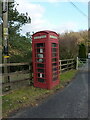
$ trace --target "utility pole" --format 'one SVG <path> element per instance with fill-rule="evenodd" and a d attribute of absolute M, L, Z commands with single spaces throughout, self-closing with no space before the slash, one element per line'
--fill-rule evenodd
<path fill-rule="evenodd" d="M 6 64 L 8 63 L 9 56 L 8 53 L 8 0 L 4 0 L 3 3 L 2 14 L 3 12 L 3 62 L 5 66 L 4 67 L 4 74 L 5 74 L 4 78 L 4 82 L 6 85 L 4 89 L 4 91 L 6 91 L 10 89 L 10 86 L 7 84 L 10 82 L 8 74 L 8 68 Z"/>
<path fill-rule="evenodd" d="M 2 2 L 0 0 L 0 64 L 2 64 L 2 22 L 3 24 L 2 17 Z M 0 97 L 2 94 L 2 67 L 0 67 Z M 0 100 L 0 119 L 2 119 L 2 97 Z"/>

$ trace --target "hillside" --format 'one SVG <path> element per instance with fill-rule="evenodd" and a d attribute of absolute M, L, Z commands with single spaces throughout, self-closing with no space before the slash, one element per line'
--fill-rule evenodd
<path fill-rule="evenodd" d="M 78 32 L 73 32 L 62 34 L 60 36 L 60 59 L 62 59 L 75 58 L 78 54 L 78 48 L 79 44 L 83 43 L 84 44 L 87 46 L 88 36 L 88 32 L 86 31 L 82 31 Z M 9 45 L 10 63 L 11 62 L 30 62 L 31 58 L 31 54 L 32 48 L 31 39 L 30 37 L 28 38 L 24 36 L 19 37 L 21 36 L 17 37 L 16 39 L 10 40 Z"/>

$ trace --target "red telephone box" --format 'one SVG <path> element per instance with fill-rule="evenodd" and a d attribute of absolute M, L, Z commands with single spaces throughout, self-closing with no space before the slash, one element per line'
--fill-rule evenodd
<path fill-rule="evenodd" d="M 32 39 L 32 49 L 33 65 L 34 81 L 34 86 L 37 87 L 48 89 L 51 89 L 58 84 L 59 84 L 59 49 L 58 38 L 58 34 L 56 32 L 50 31 L 41 31 L 39 32 L 35 32 L 37 33 L 33 34 Z"/>

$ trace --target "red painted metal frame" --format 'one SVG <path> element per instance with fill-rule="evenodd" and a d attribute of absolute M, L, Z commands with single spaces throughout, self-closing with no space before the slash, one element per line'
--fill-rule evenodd
<path fill-rule="evenodd" d="M 58 39 L 54 38 L 50 38 L 50 35 L 55 36 L 58 38 L 58 34 L 52 31 L 42 31 L 35 33 L 34 35 L 33 33 L 32 40 L 32 57 L 33 65 L 34 81 L 34 86 L 37 87 L 48 89 L 51 89 L 58 84 L 59 84 L 59 49 Z M 37 72 L 37 68 L 39 68 L 35 65 L 37 65 L 36 58 L 35 53 L 36 55 L 36 46 L 34 46 L 38 43 L 43 43 L 45 44 L 45 48 L 44 55 L 45 53 L 44 61 L 45 59 L 44 63 L 45 65 L 43 69 L 45 70 L 44 72 L 45 76 L 45 78 L 44 76 L 45 82 L 43 83 L 38 81 L 37 79 L 38 77 L 37 78 L 37 73 L 40 73 L 38 72 Z M 52 79 L 53 74 L 52 67 L 52 57 L 53 59 L 52 54 L 52 43 L 56 43 L 57 45 L 57 57 L 54 57 L 58 59 L 57 62 L 57 66 L 56 66 L 58 69 L 56 72 L 58 72 L 58 79 L 54 81 L 52 80 L 53 78 Z M 42 39 L 38 38 L 40 39 L 34 39 L 34 37 L 40 36 L 44 36 L 42 35 L 46 35 L 46 38 L 40 38 Z"/>

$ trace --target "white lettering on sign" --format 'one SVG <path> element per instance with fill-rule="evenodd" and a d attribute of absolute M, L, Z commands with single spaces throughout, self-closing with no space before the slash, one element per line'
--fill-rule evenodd
<path fill-rule="evenodd" d="M 37 36 L 33 38 L 36 39 L 46 38 L 46 35 L 41 35 L 43 36 Z"/>
<path fill-rule="evenodd" d="M 57 37 L 52 35 L 50 35 L 50 39 L 51 38 L 57 39 Z"/>

